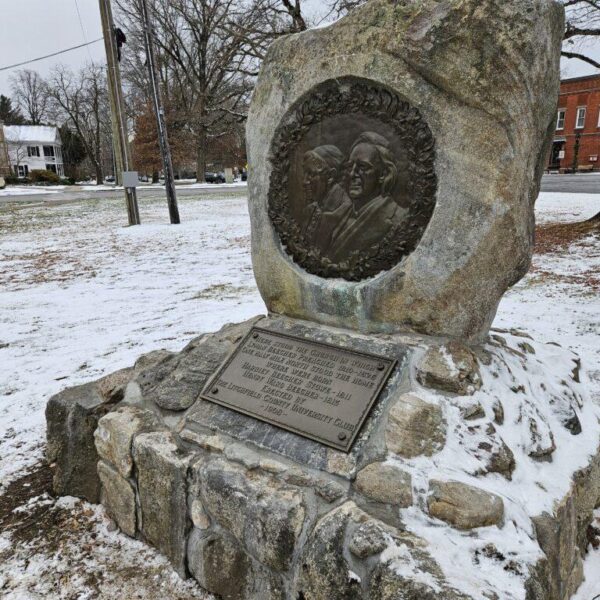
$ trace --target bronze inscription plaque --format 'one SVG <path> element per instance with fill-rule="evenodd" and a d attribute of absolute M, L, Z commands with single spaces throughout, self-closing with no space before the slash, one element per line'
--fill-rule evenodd
<path fill-rule="evenodd" d="M 255 327 L 210 381 L 200 397 L 345 452 L 349 451 L 370 410 L 396 365 L 395 360 L 269 331 Z"/>
<path fill-rule="evenodd" d="M 324 82 L 298 101 L 284 118 L 274 137 L 270 158 L 272 166 L 269 194 L 269 215 L 287 253 L 306 271 L 322 277 L 340 277 L 352 281 L 362 280 L 394 267 L 417 246 L 431 218 L 436 202 L 435 142 L 431 130 L 418 109 L 394 92 L 375 82 L 348 77 Z"/>

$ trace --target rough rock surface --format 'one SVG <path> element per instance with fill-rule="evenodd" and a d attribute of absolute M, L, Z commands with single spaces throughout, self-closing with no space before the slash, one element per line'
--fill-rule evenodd
<path fill-rule="evenodd" d="M 191 458 L 180 453 L 174 434 L 167 432 L 143 433 L 134 438 L 133 452 L 139 492 L 141 513 L 141 532 L 146 539 L 161 552 L 168 557 L 177 572 L 182 576 L 186 575 L 185 562 L 186 537 L 189 526 L 187 515 L 186 481 L 188 464 Z"/>
<path fill-rule="evenodd" d="M 160 351 L 147 356 L 142 362 L 138 361 L 135 366 L 137 375 L 133 387 L 136 392 L 126 394 L 131 396 L 132 403 L 147 405 L 155 405 L 165 410 L 178 412 L 186 410 L 194 404 L 209 378 L 233 348 L 233 344 L 239 341 L 252 325 L 262 318 L 256 317 L 244 323 L 224 326 L 219 332 L 209 335 L 203 335 L 194 339 L 179 353 Z"/>
<path fill-rule="evenodd" d="M 388 546 L 388 539 L 386 539 L 386 529 L 381 526 L 381 524 L 373 520 L 364 523 L 357 528 L 352 535 L 348 546 L 351 553 L 360 558 L 364 559 L 382 552 Z"/>
<path fill-rule="evenodd" d="M 201 498 L 204 508 L 213 519 L 233 534 L 238 540 L 242 540 L 248 551 L 264 564 L 277 571 L 284 571 L 289 567 L 303 528 L 305 516 L 302 494 L 293 486 L 275 485 L 270 478 L 257 475 L 251 479 L 246 476 L 244 469 L 231 464 L 224 460 L 218 459 L 206 462 L 201 461 L 193 466 L 196 489 L 202 488 Z"/>
<path fill-rule="evenodd" d="M 47 459 L 50 464 L 55 463 L 53 483 L 54 491 L 59 495 L 70 495 L 84 498 L 94 503 L 99 501 L 100 483 L 96 467 L 99 459 L 95 444 L 94 434 L 99 420 L 122 400 L 126 386 L 135 376 L 140 368 L 148 368 L 164 357 L 165 351 L 155 351 L 140 357 L 133 368 L 122 369 L 103 377 L 97 381 L 66 389 L 51 398 L 46 407 L 47 437 Z"/>
<path fill-rule="evenodd" d="M 164 359 L 159 365 L 144 371 L 138 376 L 138 381 L 145 396 L 164 409 L 175 411 L 185 410 L 193 404 L 209 378 L 221 363 L 231 348 L 210 339 L 204 339 L 184 350 L 182 354 Z"/>
<path fill-rule="evenodd" d="M 349 576 L 350 566 L 343 553 L 346 528 L 350 520 L 358 523 L 368 521 L 368 515 L 358 509 L 354 503 L 349 502 L 326 516 L 316 526 L 307 544 L 303 560 L 301 588 L 305 600 L 359 600 L 363 597 L 360 578 L 353 578 Z"/>
<path fill-rule="evenodd" d="M 164 427 L 153 413 L 130 406 L 124 406 L 114 411 L 109 413 L 100 419 L 97 428 L 94 433 L 95 444 L 99 456 L 116 468 L 121 476 L 126 478 L 130 476 L 133 465 L 132 452 L 132 446 L 133 440 L 139 433 L 159 430 Z"/>
<path fill-rule="evenodd" d="M 446 522 L 459 529 L 465 530 L 494 525 L 501 525 L 504 515 L 504 505 L 502 499 L 496 495 L 488 493 L 478 488 L 458 482 L 445 482 L 432 480 L 430 484 L 430 493 L 427 500 L 430 515 Z"/>
<path fill-rule="evenodd" d="M 414 535 L 398 533 L 392 538 L 388 537 L 388 545 L 375 568 L 370 581 L 370 598 L 381 600 L 470 600 L 468 596 L 463 595 L 446 585 L 444 581 L 444 575 L 439 566 L 428 553 L 426 544 Z"/>
<path fill-rule="evenodd" d="M 457 342 L 450 342 L 447 344 L 433 347 L 428 349 L 417 368 L 417 379 L 424 386 L 462 395 L 472 394 L 481 387 L 481 377 L 476 356 L 469 348 Z"/>
<path fill-rule="evenodd" d="M 104 461 L 98 462 L 98 473 L 102 486 L 102 503 L 106 508 L 109 514 L 115 521 L 121 530 L 129 536 L 134 537 L 136 533 L 137 520 L 136 517 L 136 502 L 135 491 L 131 483 Z"/>
<path fill-rule="evenodd" d="M 78 496 L 94 503 L 99 502 L 100 484 L 96 468 L 99 459 L 94 443 L 94 434 L 98 421 L 113 406 L 101 395 L 96 383 L 89 383 L 64 390 L 50 399 L 46 408 L 47 436 L 47 457 L 49 463 L 55 463 L 53 487 L 56 494 Z"/>
<path fill-rule="evenodd" d="M 272 45 L 263 64 L 253 98 L 247 125 L 248 158 L 253 168 L 249 184 L 254 275 L 270 312 L 371 332 L 408 330 L 480 341 L 488 329 L 503 293 L 526 273 L 531 260 L 534 222 L 533 209 L 554 127 L 564 15 L 560 3 L 552 0 L 464 0 L 405 2 L 373 0 L 330 27 L 281 38 Z M 287 113 L 321 82 L 351 76 L 373 80 L 399 94 L 420 111 L 435 137 L 438 202 L 425 234 L 413 253 L 390 271 L 359 283 L 309 276 L 287 255 L 266 213 L 272 167 L 269 158 L 273 136 Z M 511 242 L 511 252 L 505 251 L 508 238 Z"/>
<path fill-rule="evenodd" d="M 253 587 L 253 574 L 252 564 L 249 558 L 231 536 L 207 534 L 195 528 L 191 533 L 188 544 L 188 563 L 191 572 L 200 585 L 210 592 L 217 594 L 225 600 L 248 600 Z"/>
<path fill-rule="evenodd" d="M 413 501 L 411 476 L 392 465 L 388 465 L 383 463 L 373 463 L 368 466 L 358 473 L 355 486 L 357 490 L 372 500 L 378 502 L 385 503 L 404 508 L 411 506 Z"/>
<path fill-rule="evenodd" d="M 430 456 L 443 449 L 446 438 L 446 426 L 440 406 L 425 401 L 412 393 L 407 393 L 400 397 L 390 410 L 385 436 L 387 446 L 389 451 L 404 457 L 409 458 L 421 455 Z"/>

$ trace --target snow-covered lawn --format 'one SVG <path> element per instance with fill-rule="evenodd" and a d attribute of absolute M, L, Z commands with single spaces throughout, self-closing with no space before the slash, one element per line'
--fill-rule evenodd
<path fill-rule="evenodd" d="M 229 184 L 225 183 L 215 184 L 217 183 L 199 183 L 193 180 L 182 180 L 176 182 L 177 189 L 220 189 L 243 188 L 247 187 L 247 182 L 238 181 Z M 99 191 L 122 190 L 123 186 L 105 185 L 90 185 L 86 184 L 78 188 L 84 191 Z M 147 183 L 143 183 L 138 186 L 138 189 L 152 189 L 164 187 L 164 183 L 155 184 Z"/>
<path fill-rule="evenodd" d="M 79 191 L 88 192 L 95 192 L 123 190 L 123 186 L 117 186 L 108 184 L 98 185 L 86 183 L 82 183 L 74 186 L 66 186 L 62 185 L 54 186 L 38 186 L 34 185 L 20 186 L 8 186 L 0 190 L 0 198 L 10 199 L 12 197 L 19 197 L 31 195 L 48 195 L 57 194 L 62 191 L 68 191 L 75 192 Z M 176 182 L 177 189 L 221 190 L 225 189 L 232 190 L 238 190 L 247 188 L 247 182 L 237 181 L 233 183 L 199 183 L 194 180 L 183 180 Z M 137 189 L 157 189 L 164 188 L 164 183 L 157 184 L 145 183 L 141 183 Z"/>
<path fill-rule="evenodd" d="M 8 186 L 5 188 L 0 190 L 0 197 L 23 196 L 29 195 L 50 194 L 56 194 L 64 190 L 66 186 L 54 186 L 50 187 L 44 186 L 28 186 L 24 187 Z"/>
<path fill-rule="evenodd" d="M 226 322 L 240 321 L 265 310 L 254 283 L 249 250 L 249 224 L 244 187 L 230 188 L 227 198 L 180 198 L 181 226 L 169 226 L 165 200 L 145 199 L 139 201 L 143 226 L 128 229 L 122 199 L 108 199 L 0 213 L 0 498 L 41 461 L 45 436 L 44 407 L 51 394 L 132 364 L 140 354 L 159 348 L 178 350 L 199 333 L 216 329 Z M 54 543 L 13 542 L 0 531 L 0 597 L 14 600 L 25 598 L 208 598 L 191 583 L 181 582 L 155 553 L 109 529 L 99 510 L 74 500 L 69 506 L 49 500 L 42 490 L 33 508 L 60 525 L 65 537 Z M 504 297 L 494 326 L 523 329 L 541 341 L 556 341 L 577 351 L 600 379 L 600 282 L 592 274 L 600 272 L 600 242 L 587 239 L 561 253 L 536 255 L 531 273 Z M 583 220 L 598 211 L 600 195 L 542 194 L 536 207 L 540 223 Z M 576 600 L 589 600 L 600 593 L 600 552 L 591 553 L 585 574 L 598 579 L 588 581 Z M 591 394 L 600 401 L 600 380 Z M 71 526 L 76 535 L 66 535 Z"/>
<path fill-rule="evenodd" d="M 109 199 L 0 214 L 0 485 L 40 459 L 44 433 L 44 407 L 48 397 L 66 387 L 88 381 L 132 363 L 141 354 L 160 347 L 176 351 L 201 332 L 215 330 L 228 321 L 242 320 L 265 310 L 255 286 L 249 255 L 249 225 L 244 195 L 223 199 L 180 199 L 181 226 L 169 226 L 166 201 L 153 199 L 140 201 L 142 227 L 124 227 L 126 216 L 122 199 Z"/>

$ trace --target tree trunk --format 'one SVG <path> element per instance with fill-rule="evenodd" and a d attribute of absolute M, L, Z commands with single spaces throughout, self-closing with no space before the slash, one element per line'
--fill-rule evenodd
<path fill-rule="evenodd" d="M 155 184 L 159 182 L 159 174 L 158 170 L 153 170 L 152 175 L 152 183 Z"/>
<path fill-rule="evenodd" d="M 95 166 L 96 176 L 97 185 L 101 185 L 104 183 L 104 179 L 102 167 L 98 162 Z"/>
<path fill-rule="evenodd" d="M 199 134 L 197 139 L 196 158 L 196 174 L 197 182 L 205 182 L 206 162 L 207 142 L 207 138 L 206 133 L 203 129 Z"/>

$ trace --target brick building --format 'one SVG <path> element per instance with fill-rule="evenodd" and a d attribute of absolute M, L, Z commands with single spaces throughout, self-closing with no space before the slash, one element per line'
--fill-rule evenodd
<path fill-rule="evenodd" d="M 587 76 L 563 80 L 561 84 L 554 141 L 550 154 L 548 168 L 552 170 L 568 171 L 575 170 L 581 171 L 600 170 L 600 75 Z"/>

